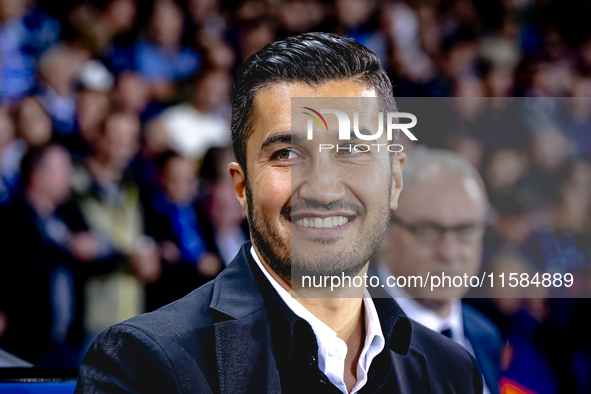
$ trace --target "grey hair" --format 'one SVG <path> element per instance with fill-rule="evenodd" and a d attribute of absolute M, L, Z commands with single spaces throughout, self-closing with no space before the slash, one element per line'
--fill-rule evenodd
<path fill-rule="evenodd" d="M 469 163 L 467 159 L 455 152 L 449 150 L 436 148 L 430 148 L 422 145 L 418 145 L 409 151 L 403 169 L 403 177 L 404 187 L 408 187 L 414 183 L 431 179 L 438 176 L 443 175 L 453 174 L 472 179 L 474 179 L 483 192 L 486 199 L 488 197 L 484 182 L 478 171 Z"/>

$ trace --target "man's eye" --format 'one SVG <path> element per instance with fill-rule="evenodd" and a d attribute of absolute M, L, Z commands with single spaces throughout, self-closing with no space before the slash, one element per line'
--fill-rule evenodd
<path fill-rule="evenodd" d="M 416 227 L 415 236 L 422 241 L 433 241 L 437 239 L 440 235 L 440 230 L 436 227 L 432 225 L 426 225 L 420 225 Z"/>
<path fill-rule="evenodd" d="M 347 156 L 352 154 L 355 153 L 353 144 L 352 146 L 351 144 L 348 145 L 340 145 L 338 148 L 338 155 Z"/>
<path fill-rule="evenodd" d="M 291 150 L 285 149 L 283 149 L 276 152 L 272 155 L 271 159 L 285 160 L 289 160 L 294 158 L 294 154 Z"/>

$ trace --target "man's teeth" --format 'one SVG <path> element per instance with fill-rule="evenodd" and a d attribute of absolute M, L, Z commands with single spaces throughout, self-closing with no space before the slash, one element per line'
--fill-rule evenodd
<path fill-rule="evenodd" d="M 332 228 L 344 225 L 348 222 L 348 217 L 340 216 L 333 217 L 321 218 L 317 217 L 305 218 L 297 220 L 295 224 L 302 227 L 321 228 Z"/>

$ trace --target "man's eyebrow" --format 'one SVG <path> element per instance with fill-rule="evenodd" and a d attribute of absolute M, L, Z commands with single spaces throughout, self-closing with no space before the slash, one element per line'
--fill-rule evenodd
<path fill-rule="evenodd" d="M 375 134 L 377 129 L 375 130 L 370 130 L 367 128 L 363 127 L 359 127 L 359 133 L 363 135 L 373 135 Z M 352 129 L 351 131 L 352 135 L 355 135 Z"/>
<path fill-rule="evenodd" d="M 300 136 L 289 133 L 280 133 L 276 134 L 273 134 L 268 137 L 264 141 L 261 146 L 261 150 L 263 150 L 269 146 L 274 144 L 281 143 L 297 143 L 301 140 Z"/>

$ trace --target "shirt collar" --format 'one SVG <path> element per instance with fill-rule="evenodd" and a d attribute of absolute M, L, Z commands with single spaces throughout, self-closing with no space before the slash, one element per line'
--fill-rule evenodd
<path fill-rule="evenodd" d="M 449 315 L 443 318 L 414 299 L 403 289 L 399 287 L 387 287 L 388 293 L 393 297 L 403 310 L 408 317 L 434 331 L 440 332 L 446 329 L 451 329 L 452 333 L 452 339 L 464 346 L 465 339 L 464 335 L 461 300 L 457 299 L 453 299 L 451 303 L 451 309 Z M 377 269 L 380 278 L 380 282 L 384 281 L 388 276 L 392 275 L 386 264 L 380 264 Z"/>
<path fill-rule="evenodd" d="M 337 336 L 336 332 L 329 327 L 319 319 L 294 298 L 293 298 L 289 292 L 278 283 L 262 264 L 253 247 L 251 247 L 250 252 L 257 265 L 278 294 L 285 303 L 295 314 L 309 323 L 317 336 Z"/>
<path fill-rule="evenodd" d="M 300 318 L 306 321 L 311 327 L 316 339 L 319 369 L 326 374 L 333 383 L 342 390 L 346 390 L 342 378 L 342 372 L 335 371 L 332 365 L 327 364 L 333 362 L 329 355 L 331 351 L 338 349 L 338 352 L 342 353 L 341 360 L 346 356 L 346 346 L 344 342 L 337 338 L 337 333 L 307 309 L 284 288 L 277 282 L 262 264 L 255 250 L 251 247 L 250 254 L 268 281 L 287 306 Z M 367 382 L 369 369 L 373 360 L 384 348 L 386 342 L 383 334 L 379 316 L 373 301 L 366 290 L 363 299 L 364 310 L 365 332 L 364 344 L 360 354 L 357 368 L 358 372 L 358 390 Z"/>
<path fill-rule="evenodd" d="M 372 301 L 367 308 L 374 317 L 374 322 L 379 321 L 382 337 L 391 350 L 403 355 L 407 353 L 410 345 L 411 335 L 411 325 L 403 311 L 391 297 L 380 289 L 375 288 L 370 291 L 373 298 L 365 297 L 364 300 Z M 251 264 L 261 290 L 266 292 L 268 296 L 276 301 L 280 300 L 279 305 L 268 305 L 281 314 L 281 322 L 290 338 L 285 338 L 289 344 L 288 358 L 291 356 L 291 348 L 293 341 L 294 328 L 298 321 L 305 323 L 312 329 L 311 324 L 295 313 L 288 305 L 288 300 L 295 302 L 309 313 L 312 314 L 298 302 L 269 274 L 260 261 L 253 247 L 246 254 L 253 264 Z M 377 328 L 372 324 L 372 332 L 377 332 Z M 279 295 L 283 293 L 288 295 L 284 298 Z M 369 332 L 366 328 L 366 338 Z"/>

